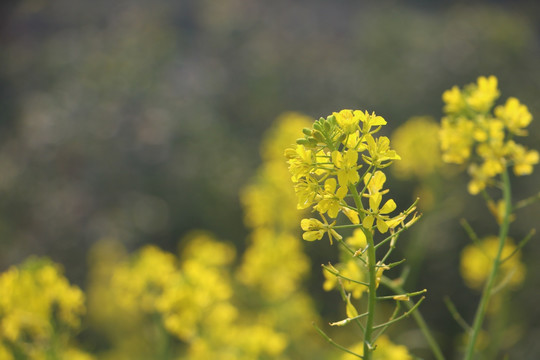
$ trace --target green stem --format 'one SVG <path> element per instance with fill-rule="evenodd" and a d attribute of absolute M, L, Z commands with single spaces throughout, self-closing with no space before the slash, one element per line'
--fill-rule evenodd
<path fill-rule="evenodd" d="M 493 288 L 498 270 L 501 263 L 501 255 L 509 229 L 509 220 L 512 208 L 511 203 L 511 190 L 509 176 L 506 167 L 501 175 L 503 183 L 503 198 L 505 205 L 505 209 L 502 223 L 500 227 L 499 236 L 499 243 L 497 253 L 495 257 L 491 271 L 484 287 L 481 299 L 477 309 L 473 325 L 470 334 L 464 358 L 464 360 L 469 360 L 473 358 L 474 354 L 475 346 L 477 339 L 482 327 L 490 297 L 491 297 Z"/>
<path fill-rule="evenodd" d="M 372 343 L 372 338 L 374 330 L 374 321 L 376 297 L 376 251 L 374 245 L 373 232 L 363 229 L 366 236 L 367 248 L 367 265 L 369 276 L 368 296 L 367 313 L 364 335 L 364 347 L 363 358 L 366 360 L 371 360 L 374 347 Z M 349 189 L 353 196 L 354 202 L 358 209 L 362 209 L 362 205 L 360 197 L 355 186 L 349 184 Z"/>

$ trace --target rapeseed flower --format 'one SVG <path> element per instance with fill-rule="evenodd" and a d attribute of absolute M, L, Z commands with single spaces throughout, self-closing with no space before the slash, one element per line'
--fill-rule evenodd
<path fill-rule="evenodd" d="M 472 244 L 465 247 L 461 253 L 460 270 L 462 276 L 465 281 L 466 285 L 473 289 L 481 289 L 489 274 L 493 265 L 493 259 L 495 258 L 499 244 L 499 239 L 495 236 L 491 236 L 484 239 L 477 244 Z M 527 270 L 521 260 L 521 253 L 512 240 L 507 238 L 503 248 L 501 258 L 503 261 L 499 269 L 500 272 L 499 277 L 506 280 L 509 285 L 515 288 L 522 284 Z"/>
<path fill-rule="evenodd" d="M 80 318 L 86 311 L 84 293 L 77 287 L 69 284 L 58 265 L 45 258 L 35 258 L 31 257 L 19 266 L 13 266 L 0 275 L 0 352 L 1 358 L 9 359 L 30 358 L 44 358 L 48 356 L 56 358 L 64 358 L 68 352 L 77 353 L 89 360 L 90 356 L 72 347 L 70 343 L 80 326 Z"/>
<path fill-rule="evenodd" d="M 314 122 L 312 127 L 303 129 L 304 137 L 297 140 L 297 145 L 285 150 L 291 176 L 298 199 L 298 209 L 312 208 L 319 216 L 320 220 L 314 217 L 302 219 L 300 223 L 305 241 L 321 240 L 327 234 L 331 243 L 336 238 L 346 251 L 346 258 L 336 265 L 323 266 L 325 279 L 323 289 L 330 290 L 338 287 L 346 304 L 347 319 L 330 324 L 343 327 L 359 316 L 353 302 L 367 292 L 368 312 L 360 316 L 366 316 L 363 347 L 364 353 L 373 351 L 374 306 L 377 300 L 376 292 L 385 270 L 391 268 L 383 263 L 392 250 L 398 234 L 393 230 L 401 225 L 401 231 L 416 221 L 415 205 L 395 216 L 390 215 L 398 207 L 393 199 L 387 199 L 383 204 L 382 197 L 389 192 L 383 188 L 387 177 L 381 170 L 401 158 L 390 145 L 390 138 L 375 135 L 386 122 L 380 115 L 358 110 L 343 110 Z M 391 229 L 391 235 L 380 243 L 391 241 L 390 249 L 382 260 L 376 260 L 375 232 L 386 233 Z M 339 230 L 354 228 L 353 236 L 343 241 Z M 341 226 L 341 219 L 347 220 L 351 223 Z M 413 218 L 406 222 L 411 213 Z M 332 219 L 330 224 L 325 216 Z M 340 219 L 339 213 L 346 215 Z"/>
<path fill-rule="evenodd" d="M 446 115 L 442 120 L 440 136 L 444 162 L 460 164 L 468 163 L 468 170 L 472 178 L 468 187 L 469 192 L 474 195 L 482 191 L 487 187 L 495 183 L 494 178 L 500 174 L 509 166 L 514 166 L 514 173 L 519 176 L 532 173 L 533 166 L 539 162 L 539 155 L 537 151 L 527 149 L 523 146 L 515 143 L 513 136 L 523 136 L 527 134 L 526 127 L 532 122 L 532 117 L 526 106 L 521 104 L 516 98 L 509 98 L 505 104 L 493 108 L 500 93 L 497 87 L 497 79 L 493 76 L 488 77 L 479 77 L 476 84 L 471 84 L 460 90 L 457 86 L 443 93 L 444 109 Z"/>
<path fill-rule="evenodd" d="M 360 166 L 357 165 L 358 159 L 358 154 L 355 150 L 349 149 L 344 152 L 343 154 L 337 151 L 332 152 L 332 160 L 336 167 L 337 171 L 337 176 L 339 185 L 346 188 L 349 184 L 354 185 L 359 181 L 359 177 L 358 170 Z"/>
<path fill-rule="evenodd" d="M 439 126 L 431 117 L 414 117 L 408 120 L 394 131 L 391 137 L 391 141 L 396 151 L 402 155 L 402 160 L 395 163 L 392 167 L 392 171 L 400 178 L 405 178 L 416 177 L 422 179 L 427 177 L 442 167 L 442 163 L 440 153 L 440 145 L 438 140 Z"/>

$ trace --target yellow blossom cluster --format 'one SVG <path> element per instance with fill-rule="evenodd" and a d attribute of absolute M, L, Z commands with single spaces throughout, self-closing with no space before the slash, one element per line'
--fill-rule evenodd
<path fill-rule="evenodd" d="M 265 136 L 261 150 L 263 163 L 241 194 L 246 224 L 251 230 L 245 251 L 235 267 L 235 252 L 233 247 L 217 240 L 206 232 L 195 232 L 180 241 L 180 255 L 176 256 L 153 246 L 147 246 L 129 256 L 121 246 L 111 241 L 100 242 L 93 250 L 89 296 L 89 306 L 93 326 L 105 335 L 113 346 L 99 356 L 103 359 L 139 359 L 160 358 L 236 360 L 270 358 L 283 360 L 319 356 L 328 359 L 326 347 L 314 341 L 315 334 L 310 324 L 317 318 L 311 298 L 306 294 L 301 283 L 309 269 L 309 260 L 302 250 L 298 226 L 301 216 L 295 208 L 296 196 L 290 185 L 287 167 L 283 161 L 282 149 L 294 140 L 298 132 L 313 121 L 305 116 L 294 113 L 287 113 L 280 117 Z"/>
<path fill-rule="evenodd" d="M 315 122 L 312 127 L 303 129 L 304 138 L 298 139 L 295 147 L 286 149 L 285 155 L 288 159 L 289 169 L 298 201 L 297 206 L 300 210 L 311 207 L 318 212 L 322 220 L 311 218 L 302 220 L 301 226 L 304 231 L 303 239 L 310 241 L 321 239 L 327 233 L 332 243 L 333 237 L 341 240 L 342 236 L 332 227 L 336 222 L 329 223 L 326 218 L 336 219 L 341 212 L 354 224 L 361 223 L 368 232 L 375 228 L 382 234 L 404 222 L 408 214 L 390 215 L 397 207 L 392 198 L 382 203 L 382 196 L 389 191 L 382 189 L 386 178 L 381 169 L 387 167 L 395 160 L 399 160 L 400 156 L 390 148 L 390 141 L 386 136 L 374 136 L 386 122 L 382 117 L 366 111 L 354 110 L 342 110 Z M 358 195 L 357 186 L 363 184 L 360 195 L 368 199 L 368 203 L 359 207 L 347 201 L 350 196 Z"/>
<path fill-rule="evenodd" d="M 73 359 L 78 360 L 91 359 L 92 357 L 77 349 L 71 344 L 73 336 L 79 328 L 81 316 L 85 313 L 84 294 L 78 287 L 70 285 L 68 281 L 62 274 L 59 266 L 44 258 L 35 258 L 31 257 L 19 266 L 13 266 L 0 276 L 0 358 L 8 360 L 24 358 L 35 359 Z"/>
<path fill-rule="evenodd" d="M 333 326 L 343 326 L 353 322 L 360 326 L 364 337 L 359 346 L 361 351 L 351 353 L 361 354 L 368 352 L 366 357 L 370 359 L 374 349 L 380 345 L 389 351 L 393 348 L 383 340 L 375 343 L 373 329 L 384 325 L 374 326 L 375 304 L 377 300 L 376 292 L 385 271 L 391 268 L 386 262 L 400 233 L 416 221 L 415 204 L 399 214 L 394 213 L 397 207 L 394 199 L 383 199 L 389 190 L 385 189 L 386 175 L 382 170 L 401 157 L 390 146 L 388 137 L 376 135 L 387 122 L 381 116 L 365 111 L 345 109 L 320 119 L 302 130 L 304 137 L 296 140 L 296 146 L 287 148 L 285 154 L 297 199 L 297 209 L 310 209 L 320 217 L 303 218 L 300 222 L 304 240 L 310 241 L 319 240 L 328 235 L 331 245 L 334 238 L 342 245 L 341 262 L 335 265 L 323 265 L 325 280 L 323 287 L 327 291 L 338 288 L 345 304 L 347 318 L 329 324 Z M 367 292 L 367 311 L 360 316 L 354 303 Z M 389 250 L 381 259 L 377 259 L 377 248 L 390 242 Z M 398 302 L 409 300 L 409 295 L 401 295 L 387 298 Z M 353 229 L 352 235 L 343 240 L 342 230 Z M 397 353 L 380 358 L 406 358 Z M 388 233 L 385 238 L 376 242 L 375 235 Z M 329 339 L 322 330 L 318 329 L 321 334 Z M 382 349 L 378 354 L 384 354 Z"/>
<path fill-rule="evenodd" d="M 460 272 L 467 285 L 471 288 L 480 290 L 483 286 L 490 272 L 493 265 L 493 260 L 496 256 L 499 244 L 499 239 L 495 236 L 489 236 L 482 240 L 477 244 L 472 244 L 465 247 L 461 253 Z M 499 269 L 499 276 L 503 282 L 515 288 L 523 282 L 526 272 L 525 266 L 521 261 L 521 253 L 511 239 L 507 238 L 504 244 L 501 255 L 502 263 Z"/>
<path fill-rule="evenodd" d="M 438 136 L 440 129 L 439 125 L 433 118 L 426 116 L 420 116 L 411 118 L 393 132 L 391 137 L 391 141 L 396 151 L 403 156 L 401 161 L 397 162 L 392 166 L 392 170 L 395 175 L 400 178 L 407 179 L 413 177 L 421 179 L 425 178 L 441 168 L 442 164 Z"/>
<path fill-rule="evenodd" d="M 500 94 L 497 85 L 497 78 L 493 76 L 478 78 L 477 83 L 470 84 L 461 90 L 456 86 L 444 92 L 443 96 L 445 116 L 442 120 L 440 136 L 444 162 L 459 164 L 469 164 L 468 171 L 472 178 L 469 184 L 468 189 L 471 194 L 477 194 L 488 186 L 493 184 L 495 177 L 503 172 L 506 167 L 513 166 L 514 174 L 518 176 L 530 174 L 533 170 L 533 165 L 539 162 L 539 153 L 534 150 L 530 150 L 515 141 L 515 137 L 527 135 L 527 127 L 532 120 L 532 116 L 525 105 L 521 104 L 518 99 L 511 97 L 502 105 L 494 106 Z"/>
<path fill-rule="evenodd" d="M 295 139 L 299 131 L 314 121 L 304 115 L 292 112 L 281 115 L 267 132 L 262 142 L 261 155 L 263 162 L 252 180 L 240 193 L 245 215 L 245 224 L 253 230 L 249 237 L 249 246 L 246 251 L 238 272 L 238 278 L 245 284 L 255 288 L 271 299 L 277 300 L 287 298 L 297 290 L 300 279 L 308 272 L 309 264 L 306 255 L 302 252 L 301 245 L 297 240 L 297 225 L 301 215 L 295 208 L 296 200 L 294 191 L 290 186 L 287 167 L 282 161 L 283 149 Z"/>
<path fill-rule="evenodd" d="M 252 179 L 241 192 L 241 199 L 245 215 L 244 220 L 247 227 L 252 230 L 248 238 L 248 246 L 236 271 L 236 277 L 241 284 L 245 285 L 249 300 L 244 299 L 243 303 L 256 310 L 258 315 L 273 320 L 275 329 L 286 334 L 289 344 L 281 358 L 311 358 L 315 356 L 326 358 L 327 348 L 322 346 L 311 337 L 315 335 L 310 323 L 318 318 L 311 300 L 301 283 L 310 269 L 309 261 L 303 250 L 299 234 L 298 223 L 302 217 L 302 213 L 296 210 L 296 195 L 290 184 L 287 167 L 283 160 L 283 149 L 296 139 L 297 135 L 303 128 L 312 124 L 314 120 L 300 113 L 290 112 L 280 116 L 266 133 L 262 141 L 261 152 L 262 163 Z"/>
<path fill-rule="evenodd" d="M 106 359 L 137 359 L 158 358 L 221 359 L 249 360 L 266 356 L 273 358 L 279 356 L 287 346 L 288 341 L 285 335 L 275 331 L 272 317 L 256 316 L 245 319 L 233 301 L 233 285 L 230 266 L 235 257 L 235 251 L 231 245 L 218 241 L 206 232 L 196 232 L 186 237 L 180 258 L 150 245 L 129 256 L 119 256 L 111 263 L 102 265 L 103 269 L 94 271 L 97 277 L 92 282 L 91 292 L 96 292 L 89 305 L 96 326 L 102 326 L 109 335 L 114 346 L 100 357 Z M 100 251 L 105 251 L 115 247 L 109 243 L 96 250 L 98 259 Z"/>

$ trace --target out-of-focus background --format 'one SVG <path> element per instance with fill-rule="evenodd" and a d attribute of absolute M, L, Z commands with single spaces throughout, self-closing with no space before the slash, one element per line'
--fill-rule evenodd
<path fill-rule="evenodd" d="M 238 193 L 251 178 L 260 161 L 259 146 L 263 133 L 281 113 L 292 110 L 317 118 L 346 107 L 373 110 L 388 120 L 385 136 L 413 115 L 430 115 L 439 120 L 442 114 L 441 92 L 455 85 L 463 86 L 481 75 L 497 75 L 503 100 L 513 95 L 526 104 L 535 118 L 523 143 L 540 149 L 540 4 L 535 1 L 299 1 L 198 0 L 148 1 L 19 0 L 0 3 L 0 267 L 2 271 L 32 254 L 45 255 L 62 264 L 69 280 L 85 287 L 87 251 L 96 241 L 106 237 L 118 239 L 131 250 L 149 243 L 174 251 L 180 238 L 191 229 L 206 229 L 231 242 L 242 252 L 246 235 Z M 465 289 L 457 271 L 459 252 L 468 241 L 458 219 L 467 217 L 479 233 L 488 234 L 496 229 L 480 198 L 466 195 L 466 175 L 446 179 L 447 201 L 428 221 L 422 232 L 425 255 L 414 286 L 431 289 L 423 311 L 440 333 L 458 333 L 440 298 L 448 294 L 470 319 L 478 294 Z M 520 305 L 515 314 L 523 325 L 516 359 L 540 352 L 535 341 L 540 335 L 540 310 L 536 304 L 540 282 L 538 236 L 528 246 L 523 258 L 529 269 L 524 287 L 512 296 Z M 539 223 L 540 207 L 535 205 L 518 214 L 511 235 L 518 239 Z M 410 201 L 416 188 L 414 180 L 390 180 L 394 194 L 402 204 Z M 539 169 L 531 176 L 517 180 L 516 199 L 538 193 Z M 317 274 L 307 280 L 315 293 L 320 287 L 319 265 L 327 255 L 306 243 Z M 331 305 L 324 305 L 324 294 L 319 296 L 322 311 L 332 312 Z"/>

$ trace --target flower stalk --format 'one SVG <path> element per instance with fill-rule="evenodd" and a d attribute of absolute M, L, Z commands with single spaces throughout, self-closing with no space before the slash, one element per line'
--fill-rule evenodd
<path fill-rule="evenodd" d="M 489 301 L 492 295 L 492 292 L 500 265 L 502 261 L 501 257 L 505 243 L 509 230 L 510 216 L 512 211 L 511 200 L 511 185 L 507 169 L 505 169 L 501 175 L 502 183 L 503 198 L 505 205 L 505 209 L 501 225 L 499 231 L 499 242 L 497 252 L 493 262 L 492 268 L 483 290 L 481 299 L 478 306 L 472 327 L 469 334 L 469 338 L 464 359 L 469 360 L 473 359 L 476 343 L 483 324 Z"/>

